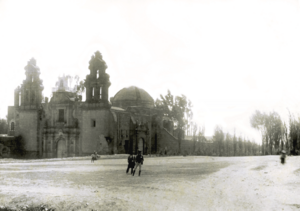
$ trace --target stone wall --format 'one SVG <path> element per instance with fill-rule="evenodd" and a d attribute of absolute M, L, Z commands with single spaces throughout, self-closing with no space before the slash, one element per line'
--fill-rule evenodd
<path fill-rule="evenodd" d="M 119 113 L 116 113 L 118 121 L 117 124 L 117 131 L 118 135 L 117 142 L 117 147 L 118 153 L 122 153 L 122 154 L 126 153 L 125 146 L 126 141 L 127 139 L 129 145 L 130 137 L 130 123 L 131 119 L 130 118 L 130 114 L 122 112 L 117 112 Z M 128 147 L 129 149 L 129 146 Z"/>
<path fill-rule="evenodd" d="M 13 106 L 9 106 L 8 109 L 7 121 L 8 123 L 8 129 L 7 134 L 10 136 L 14 136 L 15 134 L 15 132 L 11 130 L 11 123 L 14 122 L 14 127 L 16 126 L 14 117 L 15 113 L 15 107 Z"/>
<path fill-rule="evenodd" d="M 81 128 L 80 139 L 81 137 L 81 154 L 84 155 L 89 155 L 95 151 L 97 150 L 97 145 L 99 149 L 100 143 L 102 147 L 103 137 L 110 137 L 114 138 L 112 133 L 110 124 L 112 124 L 111 119 L 111 114 L 109 110 L 107 109 L 101 109 L 99 110 L 93 109 L 89 110 L 83 110 L 82 113 L 82 124 L 80 124 Z M 110 148 L 114 148 L 114 143 L 108 143 L 109 147 L 109 151 L 114 150 Z M 93 125 L 93 121 L 95 121 L 95 126 Z"/>
<path fill-rule="evenodd" d="M 43 150 L 42 150 L 44 159 L 45 158 L 55 158 L 59 156 L 58 153 L 58 145 L 60 141 L 64 142 L 65 144 L 65 153 L 63 157 L 73 157 L 79 155 L 78 145 L 79 145 L 78 137 L 80 132 L 78 128 L 73 128 L 67 127 L 65 128 L 45 127 L 43 131 L 43 139 L 42 146 Z"/>
<path fill-rule="evenodd" d="M 16 118 L 17 123 L 16 126 L 15 136 L 21 135 L 25 142 L 25 149 L 28 153 L 26 154 L 31 154 L 32 157 L 34 155 L 32 154 L 37 154 L 38 150 L 38 129 L 38 123 L 39 125 L 38 118 L 38 114 L 36 110 L 22 110 L 19 112 L 19 116 L 20 117 Z"/>
<path fill-rule="evenodd" d="M 11 136 L 0 136 L 0 158 L 6 158 L 14 156 L 12 154 L 12 153 L 15 148 L 15 141 L 14 143 L 15 137 Z"/>
<path fill-rule="evenodd" d="M 185 154 L 189 155 L 193 154 L 195 150 L 193 149 L 197 148 L 194 146 L 196 145 L 193 140 L 182 140 L 181 143 L 181 154 Z"/>
<path fill-rule="evenodd" d="M 173 155 L 178 153 L 179 151 L 179 146 L 178 139 L 176 138 L 165 129 L 163 127 L 160 131 L 159 135 L 158 133 L 159 139 L 157 140 L 159 140 L 157 144 L 157 154 L 163 153 L 164 155 L 165 149 L 166 147 L 167 149 L 167 155 Z"/>

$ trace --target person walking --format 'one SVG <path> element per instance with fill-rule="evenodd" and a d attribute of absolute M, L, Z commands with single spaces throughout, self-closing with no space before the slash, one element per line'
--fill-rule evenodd
<path fill-rule="evenodd" d="M 91 161 L 93 164 L 96 159 L 97 161 L 98 155 L 96 151 L 95 150 L 94 152 L 91 156 Z"/>
<path fill-rule="evenodd" d="M 134 167 L 133 174 L 132 173 L 133 177 L 138 166 L 139 168 L 139 177 L 141 173 L 141 165 L 143 165 L 143 160 L 144 162 L 143 154 L 142 156 L 141 150 L 138 150 L 138 154 L 136 155 L 135 162 L 136 162 L 135 165 L 135 169 Z"/>
<path fill-rule="evenodd" d="M 131 174 L 133 174 L 133 170 L 135 166 L 135 158 L 131 152 L 128 158 L 128 166 L 126 171 L 126 175 L 131 167 Z"/>
<path fill-rule="evenodd" d="M 91 156 L 91 163 L 94 163 L 95 157 L 95 156 L 94 152 Z"/>
<path fill-rule="evenodd" d="M 99 160 L 97 159 L 101 157 L 96 153 L 98 152 L 94 151 L 95 157 L 96 159 L 94 160 Z"/>
<path fill-rule="evenodd" d="M 286 153 L 284 149 L 283 151 L 282 149 L 280 159 L 282 164 L 285 164 L 286 157 Z"/>

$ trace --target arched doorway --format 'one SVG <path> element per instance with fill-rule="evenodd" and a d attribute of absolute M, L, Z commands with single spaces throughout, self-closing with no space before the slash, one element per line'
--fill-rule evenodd
<path fill-rule="evenodd" d="M 59 141 L 58 139 L 57 148 L 57 158 L 62 158 L 67 156 L 67 152 L 66 141 L 64 139 L 60 139 Z"/>
<path fill-rule="evenodd" d="M 141 151 L 143 155 L 144 147 L 144 139 L 143 138 L 139 138 L 138 143 L 138 150 L 142 150 Z"/>
<path fill-rule="evenodd" d="M 129 140 L 125 140 L 124 149 L 126 154 L 127 154 L 131 153 L 129 151 L 130 148 L 129 147 Z"/>

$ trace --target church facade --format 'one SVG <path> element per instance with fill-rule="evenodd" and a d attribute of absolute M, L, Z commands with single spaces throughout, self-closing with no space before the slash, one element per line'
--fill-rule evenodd
<path fill-rule="evenodd" d="M 138 149 L 142 150 L 143 154 L 155 154 L 163 152 L 170 154 L 177 154 L 179 151 L 179 146 L 178 140 L 174 135 L 173 126 L 173 122 L 163 115 L 162 111 L 154 107 L 154 99 L 144 90 L 134 86 L 125 88 L 116 93 L 114 97 L 109 98 L 110 77 L 106 72 L 107 66 L 100 52 L 96 52 L 92 57 L 89 64 L 89 73 L 86 77 L 84 84 L 86 95 L 86 100 L 82 102 L 82 97 L 74 92 L 69 90 L 64 80 L 60 79 L 58 88 L 53 90 L 53 94 L 49 101 L 47 97 L 43 103 L 42 101 L 43 82 L 40 78 L 40 71 L 34 59 L 30 60 L 25 68 L 25 73 L 26 77 L 22 84 L 15 91 L 14 106 L 9 106 L 8 111 L 9 135 L 14 136 L 21 136 L 25 143 L 26 155 L 30 157 L 49 158 L 83 156 L 89 155 L 95 151 L 101 154 L 115 154 L 136 153 Z"/>

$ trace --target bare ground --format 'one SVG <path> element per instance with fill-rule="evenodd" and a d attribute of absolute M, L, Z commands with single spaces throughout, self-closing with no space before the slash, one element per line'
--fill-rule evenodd
<path fill-rule="evenodd" d="M 285 165 L 280 164 L 278 156 L 248 157 L 146 157 L 141 176 L 126 174 L 127 161 L 125 155 L 122 159 L 101 159 L 92 164 L 88 158 L 29 160 L 16 160 L 8 159 L 0 160 L 0 205 L 15 208 L 26 205 L 38 206 L 44 204 L 54 207 L 58 210 L 171 210 L 299 210 L 300 206 L 299 196 L 300 192 L 300 157 L 288 157 Z"/>

